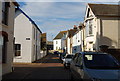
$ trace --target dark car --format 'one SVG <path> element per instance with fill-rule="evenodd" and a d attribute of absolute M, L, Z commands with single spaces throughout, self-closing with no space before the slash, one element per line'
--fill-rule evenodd
<path fill-rule="evenodd" d="M 57 51 L 55 51 L 54 54 L 56 54 L 56 55 L 60 53 Z"/>
<path fill-rule="evenodd" d="M 71 79 L 78 79 L 82 80 L 80 79 L 87 81 L 85 80 L 90 81 L 110 81 L 108 80 L 113 81 L 119 81 L 120 79 L 120 65 L 118 61 L 112 56 L 110 54 L 97 52 L 79 52 L 81 53 L 76 53 L 73 58 L 70 66 L 71 74 Z"/>
<path fill-rule="evenodd" d="M 67 53 L 61 53 L 59 56 L 59 58 L 62 62 L 62 60 L 66 54 Z"/>

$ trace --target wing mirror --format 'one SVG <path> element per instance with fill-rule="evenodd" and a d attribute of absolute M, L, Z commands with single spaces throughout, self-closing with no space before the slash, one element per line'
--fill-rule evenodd
<path fill-rule="evenodd" d="M 75 66 L 81 68 L 79 69 L 83 69 L 83 65 L 76 64 Z"/>

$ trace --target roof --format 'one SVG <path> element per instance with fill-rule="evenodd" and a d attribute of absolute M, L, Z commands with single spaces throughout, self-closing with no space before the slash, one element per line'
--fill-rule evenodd
<path fill-rule="evenodd" d="M 106 4 L 94 4 L 88 3 L 89 6 L 93 12 L 96 16 L 120 16 L 120 11 L 119 8 L 120 10 L 120 5 Z"/>
<path fill-rule="evenodd" d="M 21 6 L 15 1 L 17 0 L 11 0 L 12 2 L 15 6 Z M 9 1 L 11 1 L 9 0 L 7 0 Z"/>
<path fill-rule="evenodd" d="M 67 33 L 67 31 L 60 31 L 57 35 L 53 40 L 57 39 L 61 39 L 62 38 L 64 33 Z"/>
<path fill-rule="evenodd" d="M 24 12 L 18 7 L 17 6 L 16 11 L 18 10 L 26 16 L 32 24 L 34 24 L 38 30 L 42 33 L 42 32 L 38 27 L 34 21 Z"/>
<path fill-rule="evenodd" d="M 68 37 L 73 37 L 73 36 L 77 30 L 78 29 L 71 29 L 69 30 L 68 31 Z"/>

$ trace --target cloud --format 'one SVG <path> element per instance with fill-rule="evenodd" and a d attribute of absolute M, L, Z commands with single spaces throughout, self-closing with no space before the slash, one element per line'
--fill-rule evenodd
<path fill-rule="evenodd" d="M 74 18 L 78 17 L 78 13 L 79 15 L 83 13 L 85 12 L 81 12 L 85 10 L 85 6 L 83 4 L 79 3 L 78 4 L 76 3 L 73 4 L 72 2 L 72 4 L 68 3 L 58 3 L 46 2 L 48 3 L 41 2 L 37 3 L 35 2 L 33 3 L 29 2 L 25 4 L 27 5 L 21 8 L 25 11 L 27 12 L 25 13 L 29 13 L 30 16 L 38 16 L 42 18 L 46 18 L 44 17 L 49 18 L 73 18 L 74 16 Z"/>
<path fill-rule="evenodd" d="M 80 21 L 83 21 L 84 17 L 85 10 L 86 6 L 86 3 L 77 3 L 71 2 L 73 3 L 69 2 L 65 3 L 61 2 L 62 3 L 58 2 L 60 3 L 52 2 L 29 2 L 25 3 L 25 5 L 21 7 L 24 12 L 28 14 L 28 16 L 29 16 L 35 21 L 42 31 L 42 32 L 46 32 L 49 34 L 47 34 L 48 36 L 48 40 L 50 40 L 53 38 L 49 38 L 52 35 L 54 38 L 55 36 L 58 32 L 63 30 L 67 30 L 73 27 L 74 24 L 79 24 Z"/>
<path fill-rule="evenodd" d="M 71 28 L 76 24 L 77 25 L 81 22 L 83 22 L 86 8 L 86 4 L 88 3 L 76 2 L 35 2 L 33 1 L 35 0 L 31 0 L 34 2 L 28 2 L 24 3 L 26 5 L 22 5 L 21 7 L 24 12 L 28 14 L 28 16 L 30 16 L 37 24 L 42 31 L 42 32 L 46 32 L 47 33 L 47 37 L 49 41 L 50 40 L 56 36 L 54 35 L 58 35 L 56 34 L 60 32 L 58 31 L 62 31 L 67 30 Z M 99 1 L 101 0 L 97 0 L 95 1 Z M 109 0 L 104 0 L 107 1 Z M 103 3 L 102 1 L 101 3 Z M 20 3 L 22 4 L 24 4 L 22 3 Z"/>

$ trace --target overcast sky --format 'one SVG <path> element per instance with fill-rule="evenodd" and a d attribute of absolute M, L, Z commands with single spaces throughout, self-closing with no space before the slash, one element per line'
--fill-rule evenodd
<path fill-rule="evenodd" d="M 86 0 L 86 2 L 83 0 L 84 1 L 76 0 L 71 0 L 71 2 L 67 0 L 60 0 L 60 2 L 58 2 L 54 0 L 47 0 L 47 2 L 45 2 L 42 0 L 29 0 L 29 3 L 28 0 L 22 0 L 25 2 L 20 2 L 20 0 L 17 0 L 21 6 L 20 7 L 28 16 L 32 18 L 41 30 L 42 32 L 46 32 L 47 33 L 47 37 L 48 41 L 51 41 L 59 32 L 60 31 L 68 30 L 69 29 L 73 28 L 73 25 L 77 25 L 81 22 L 83 22 L 86 8 L 86 6 L 88 2 L 87 2 L 88 0 Z M 111 0 L 97 0 L 99 3 L 107 3 L 105 2 L 113 4 L 115 3 L 109 1 L 111 1 Z M 96 0 L 90 0 L 92 1 L 89 0 L 89 3 L 96 3 L 95 2 Z M 114 0 L 114 2 L 118 2 L 118 0 Z M 105 1 L 103 2 L 101 1 Z M 36 1 L 38 2 L 35 2 Z"/>

